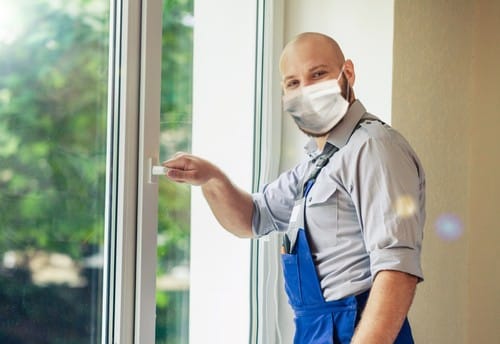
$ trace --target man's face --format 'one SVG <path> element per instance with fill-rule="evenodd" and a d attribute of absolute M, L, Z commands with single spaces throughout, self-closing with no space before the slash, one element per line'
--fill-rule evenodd
<path fill-rule="evenodd" d="M 319 82 L 337 78 L 341 71 L 337 57 L 332 46 L 320 38 L 309 38 L 294 43 L 286 48 L 281 61 L 282 85 L 285 94 L 305 86 L 311 85 Z M 345 79 L 341 77 L 340 85 L 344 90 Z"/>

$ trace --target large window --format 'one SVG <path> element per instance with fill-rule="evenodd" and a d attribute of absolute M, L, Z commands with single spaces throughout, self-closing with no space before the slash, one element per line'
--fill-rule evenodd
<path fill-rule="evenodd" d="M 236 238 L 221 229 L 208 209 L 199 189 L 173 183 L 162 177 L 152 176 L 150 168 L 180 150 L 194 153 L 213 161 L 228 173 L 234 182 L 250 192 L 253 183 L 256 53 L 257 0 L 240 3 L 229 0 L 198 1 L 190 0 L 24 0 L 0 2 L 0 343 L 103 343 L 241 343 L 249 339 L 251 241 Z"/>
<path fill-rule="evenodd" d="M 102 286 L 102 247 L 104 239 L 104 200 L 105 194 L 108 52 L 109 3 L 105 0 L 78 0 L 66 1 L 44 0 L 1 1 L 0 15 L 0 343 L 97 343 L 101 342 Z"/>

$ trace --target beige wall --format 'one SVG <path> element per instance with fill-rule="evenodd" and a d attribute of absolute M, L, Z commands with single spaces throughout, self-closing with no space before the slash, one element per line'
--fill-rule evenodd
<path fill-rule="evenodd" d="M 500 122 L 498 111 L 500 107 L 500 1 L 446 0 L 396 0 L 394 16 L 394 49 L 392 124 L 407 137 L 421 158 L 427 173 L 427 207 L 428 213 L 424 243 L 423 263 L 426 281 L 419 286 L 411 317 L 417 343 L 500 343 L 500 266 L 495 258 L 500 254 L 500 228 L 496 215 L 500 213 Z M 457 240 L 445 241 L 436 234 L 435 221 L 443 213 L 453 213 L 463 222 L 464 234 Z"/>
<path fill-rule="evenodd" d="M 496 0 L 482 0 L 476 10 L 477 16 L 475 20 L 473 74 L 474 78 L 473 109 L 469 118 L 469 134 L 471 138 L 469 149 L 470 180 L 469 184 L 470 238 L 468 242 L 469 256 L 469 280 L 468 301 L 469 343 L 500 343 L 500 217 L 500 49 L 500 2 Z"/>

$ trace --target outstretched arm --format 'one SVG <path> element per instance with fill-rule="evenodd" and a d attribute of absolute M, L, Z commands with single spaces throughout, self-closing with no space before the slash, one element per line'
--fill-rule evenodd
<path fill-rule="evenodd" d="M 201 186 L 203 194 L 218 222 L 228 231 L 239 237 L 252 237 L 252 222 L 253 204 L 251 195 L 233 184 L 225 174 L 216 166 L 210 162 L 201 158 L 185 153 L 178 153 L 172 158 L 164 162 L 163 166 L 167 167 L 166 177 L 176 182 L 185 183 Z"/>

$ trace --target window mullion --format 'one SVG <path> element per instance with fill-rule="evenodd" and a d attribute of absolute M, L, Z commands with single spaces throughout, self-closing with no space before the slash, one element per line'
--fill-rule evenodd
<path fill-rule="evenodd" d="M 138 205 L 137 232 L 136 291 L 135 313 L 136 317 L 135 328 L 135 343 L 155 343 L 156 285 L 157 247 L 158 207 L 158 190 L 157 177 L 152 176 L 152 166 L 158 164 L 159 153 L 160 113 L 162 39 L 162 1 L 149 1 L 145 0 L 142 4 L 141 51 L 139 144 L 139 152 Z"/>
<path fill-rule="evenodd" d="M 141 0 L 124 0 L 113 3 L 113 16 L 110 58 L 110 86 L 109 115 L 112 123 L 108 148 L 108 200 L 107 243 L 106 261 L 105 286 L 104 311 L 108 314 L 103 335 L 103 343 L 118 343 L 122 344 L 133 343 L 135 326 L 136 256 L 138 193 L 137 182 L 138 178 L 139 122 L 140 46 Z"/>

